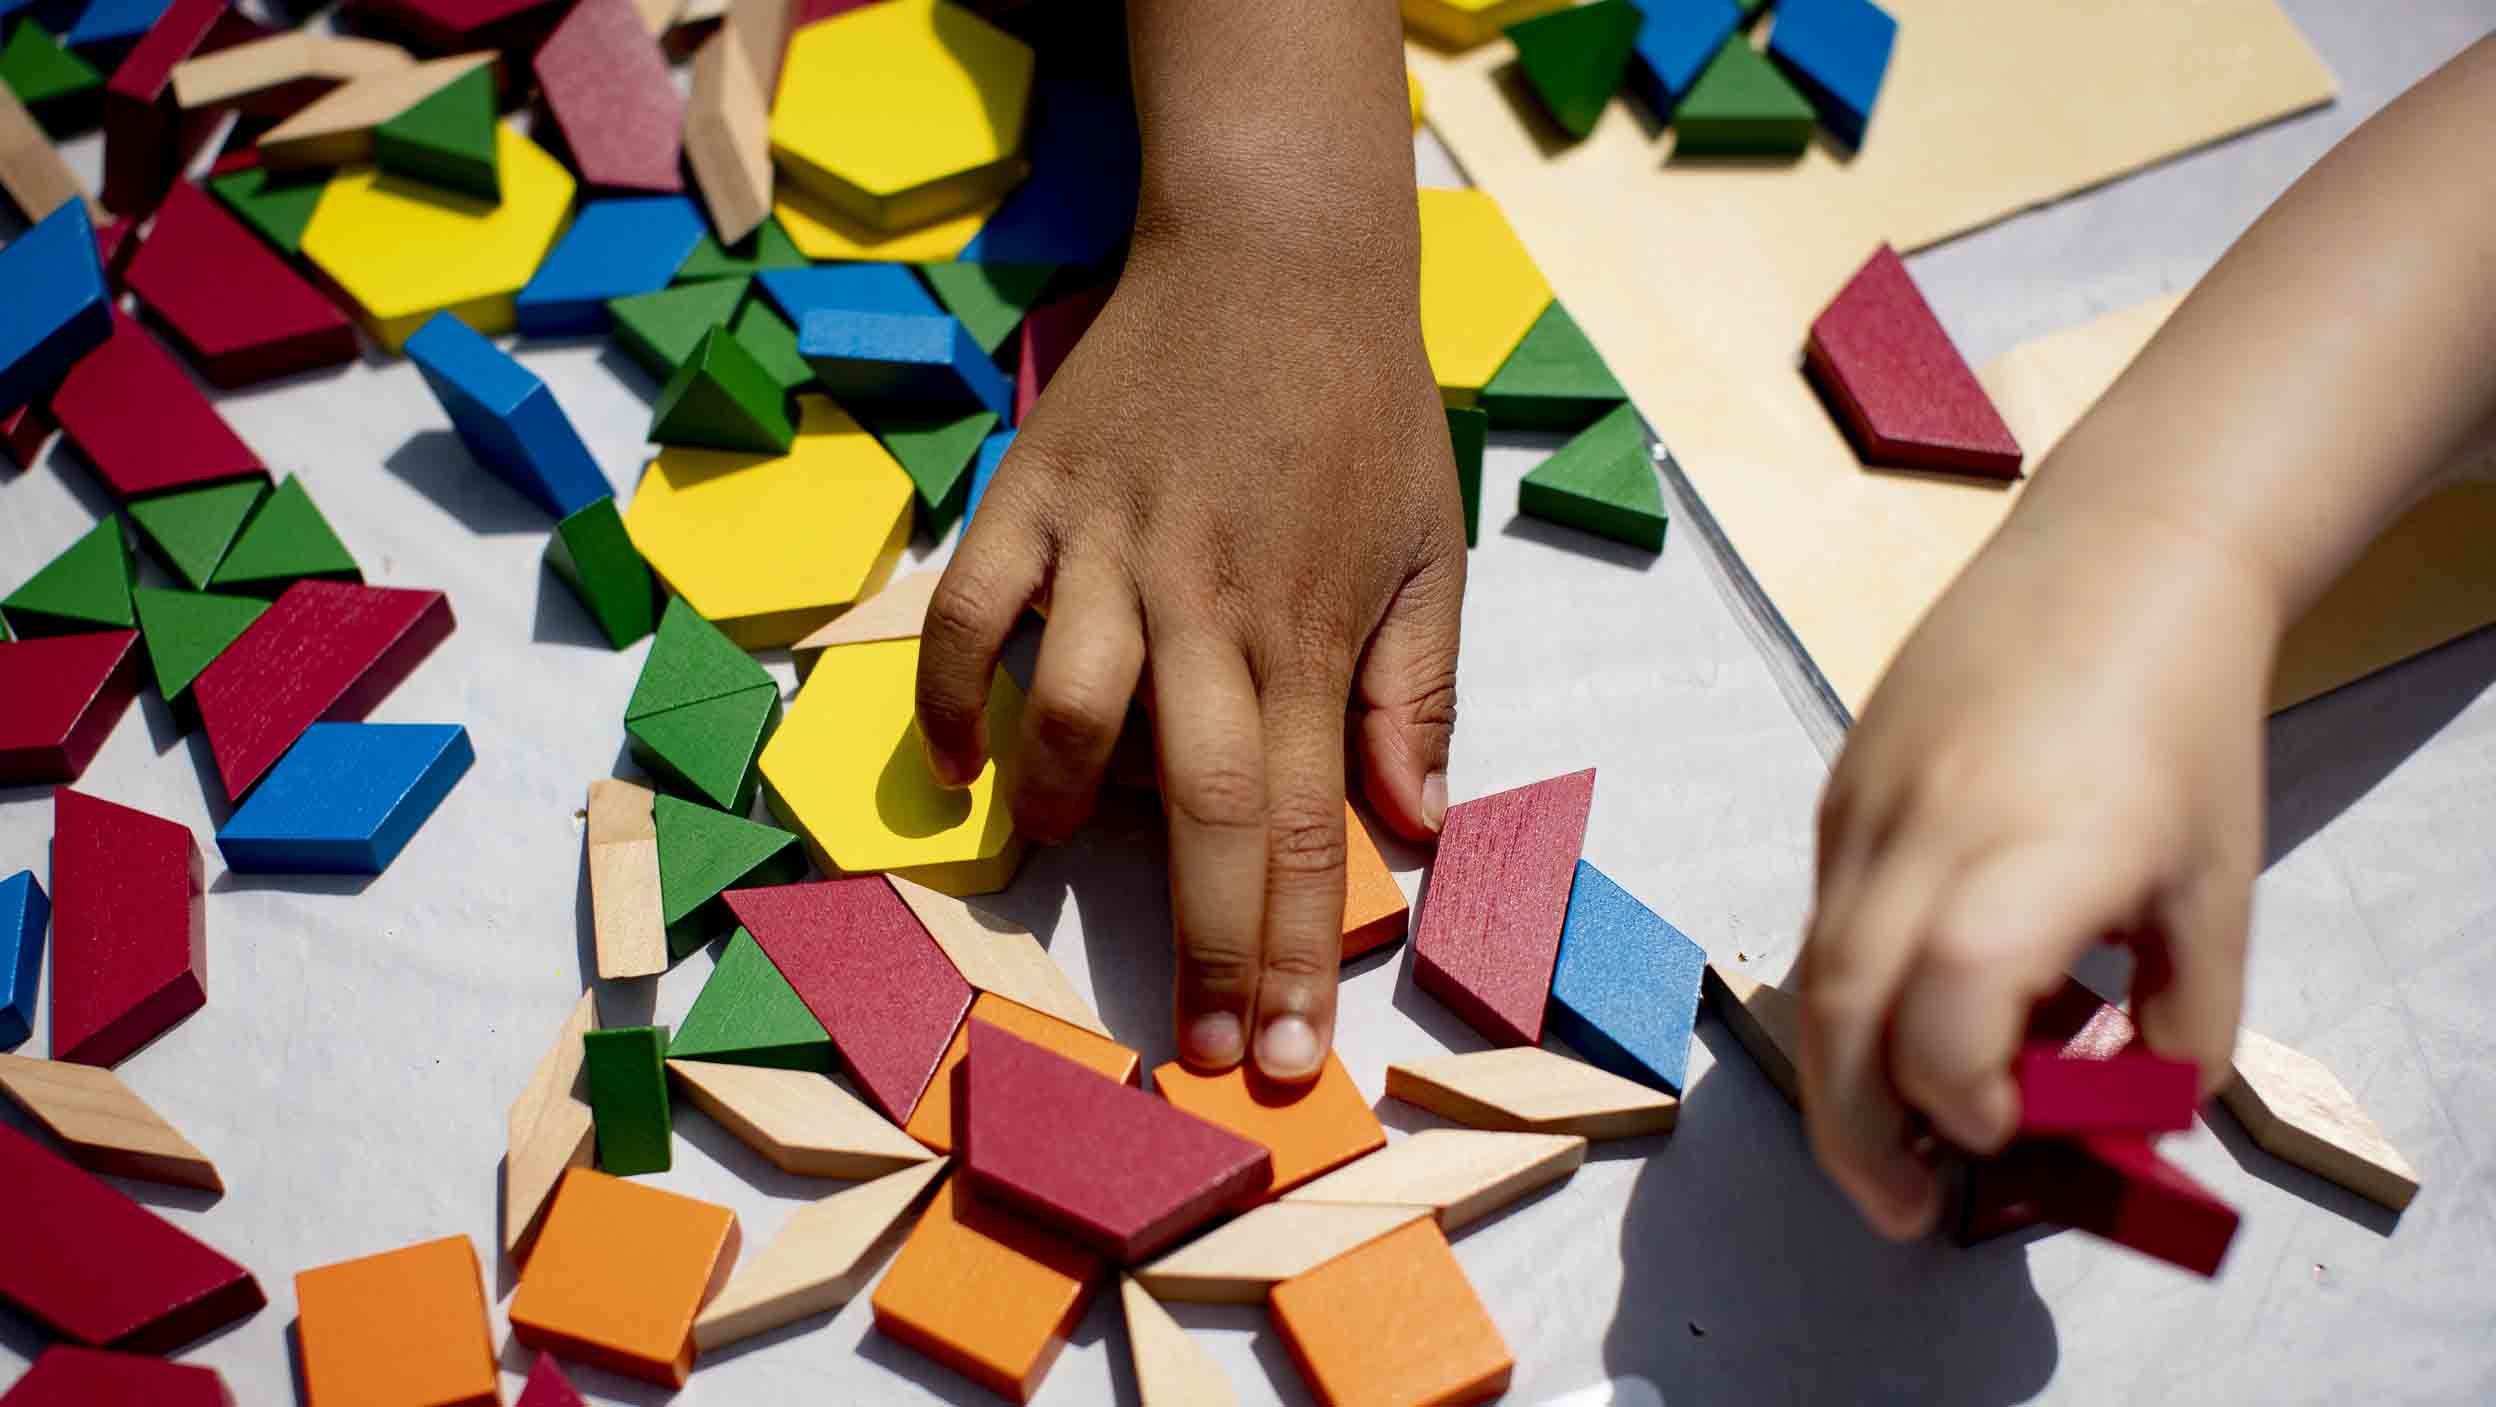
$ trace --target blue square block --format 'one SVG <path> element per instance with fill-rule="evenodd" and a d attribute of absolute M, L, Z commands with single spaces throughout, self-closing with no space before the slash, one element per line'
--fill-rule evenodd
<path fill-rule="evenodd" d="M 1140 183 L 1140 143 L 1131 99 L 1075 80 L 1046 79 L 1036 87 L 1027 149 L 1031 172 L 990 217 L 957 258 L 964 263 L 1095 265 L 1107 261 L 1132 232 Z"/>
<path fill-rule="evenodd" d="M 30 869 L 0 880 L 0 1050 L 11 1050 L 27 1041 L 33 1028 L 37 987 L 50 916 L 48 896 Z"/>
<path fill-rule="evenodd" d="M 959 321 L 946 314 L 890 314 L 819 308 L 808 313 L 800 327 L 799 349 L 825 388 L 846 407 L 906 405 L 934 409 L 985 409 L 1010 420 L 1014 390 L 1004 375 Z"/>
<path fill-rule="evenodd" d="M 984 438 L 977 452 L 962 518 L 966 528 L 988 489 L 1005 454 L 1015 440 L 1016 430 L 1002 429 L 993 432 Z"/>
<path fill-rule="evenodd" d="M 1734 0 L 1650 0 L 1643 8 L 1643 20 L 1634 40 L 1629 78 L 1632 88 L 1660 118 L 1668 118 L 1699 75 L 1739 25 L 1743 14 Z"/>
<path fill-rule="evenodd" d="M 758 283 L 794 327 L 801 327 L 810 313 L 826 309 L 885 314 L 940 315 L 945 311 L 911 268 L 900 263 L 828 263 L 804 268 L 767 270 L 757 276 Z"/>
<path fill-rule="evenodd" d="M 515 299 L 519 331 L 530 336 L 601 334 L 610 326 L 606 300 L 664 289 L 705 233 L 704 219 L 684 195 L 603 199 L 587 203 Z"/>
<path fill-rule="evenodd" d="M 1824 128 L 1849 147 L 1859 147 L 1883 82 L 1897 29 L 1897 20 L 1872 0 L 1782 0 L 1775 12 L 1768 53 L 1794 80 L 1812 104 Z"/>
<path fill-rule="evenodd" d="M 6 415 L 46 392 L 76 361 L 110 338 L 113 320 L 95 233 L 83 201 L 70 199 L 0 250 L 0 331 L 0 415 Z"/>
<path fill-rule="evenodd" d="M 170 6 L 171 0 L 94 0 L 80 14 L 77 20 L 61 38 L 62 46 L 74 49 L 135 41 L 153 27 Z"/>
<path fill-rule="evenodd" d="M 1678 1095 L 1682 1093 L 1706 957 L 1703 949 L 1591 865 L 1581 860 L 1576 867 L 1545 1025 L 1600 1069 Z"/>
<path fill-rule="evenodd" d="M 318 723 L 308 728 L 216 835 L 228 868 L 243 873 L 382 873 L 473 762 L 475 755 L 464 726 Z"/>
<path fill-rule="evenodd" d="M 404 346 L 472 453 L 490 469 L 559 520 L 614 492 L 573 426 L 542 381 L 453 314 L 437 313 Z"/>

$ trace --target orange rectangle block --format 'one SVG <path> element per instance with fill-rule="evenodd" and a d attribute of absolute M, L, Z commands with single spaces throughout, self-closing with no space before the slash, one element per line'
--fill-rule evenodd
<path fill-rule="evenodd" d="M 1141 1059 L 1136 1051 L 992 993 L 981 993 L 975 1000 L 963 1025 L 958 1028 L 905 1128 L 912 1137 L 942 1155 L 954 1151 L 955 1076 L 965 1058 L 970 1021 L 985 1021 L 1122 1082 L 1137 1085 Z"/>
<path fill-rule="evenodd" d="M 295 1277 L 306 1407 L 498 1407 L 500 1382 L 478 1258 L 466 1236 L 452 1236 L 300 1272 Z"/>
<path fill-rule="evenodd" d="M 1386 864 L 1357 810 L 1346 802 L 1346 893 L 1341 958 L 1346 961 L 1405 938 L 1409 924 L 1409 901 Z"/>
<path fill-rule="evenodd" d="M 693 1318 L 727 1279 L 736 1262 L 740 1231 L 732 1210 L 580 1167 L 564 1173 L 508 1311 L 514 1335 L 522 1344 L 665 1386 L 682 1387 L 694 1362 Z"/>
<path fill-rule="evenodd" d="M 1174 1106 L 1265 1146 L 1271 1155 L 1273 1179 L 1266 1195 L 1270 1198 L 1386 1144 L 1383 1129 L 1369 1104 L 1336 1057 L 1330 1054 L 1317 1079 L 1306 1086 L 1283 1086 L 1256 1075 L 1245 1065 L 1214 1075 L 1198 1073 L 1175 1061 L 1154 1069 L 1155 1088 Z"/>
<path fill-rule="evenodd" d="M 1270 1310 L 1290 1350 L 1319 1400 L 1331 1407 L 1396 1407 L 1411 1403 L 1468 1404 L 1494 1400 L 1508 1385 L 1515 1361 L 1435 1222 L 1425 1217 L 1272 1288 Z"/>
<path fill-rule="evenodd" d="M 1079 1245 L 961 1189 L 959 1176 L 946 1179 L 872 1296 L 876 1328 L 1017 1403 L 1030 1400 L 1104 1276 L 1103 1262 Z"/>

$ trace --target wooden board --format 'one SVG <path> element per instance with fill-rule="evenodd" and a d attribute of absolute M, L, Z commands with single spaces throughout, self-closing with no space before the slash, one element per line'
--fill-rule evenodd
<path fill-rule="evenodd" d="M 795 1211 L 778 1234 L 741 1267 L 696 1318 L 694 1332 L 699 1349 L 710 1351 L 845 1304 L 862 1289 L 878 1263 L 875 1252 L 887 1243 L 948 1167 L 947 1159 L 930 1159 L 853 1186 Z"/>
<path fill-rule="evenodd" d="M 1677 1120 L 1678 1099 L 1664 1092 L 1539 1047 L 1510 1047 L 1389 1065 L 1385 1081 L 1389 1096 L 1475 1128 L 1551 1134 L 1573 1134 L 1592 1140 L 1670 1132 Z"/>
<path fill-rule="evenodd" d="M 1238 1399 L 1220 1366 L 1203 1347 L 1190 1340 L 1182 1327 L 1133 1277 L 1122 1277 L 1121 1295 L 1140 1407 L 1232 1407 Z"/>
<path fill-rule="evenodd" d="M 70 1159 L 93 1171 L 220 1192 L 225 1186 L 211 1160 L 108 1069 L 0 1053 L 0 1089 L 62 1143 Z"/>
<path fill-rule="evenodd" d="M 585 1056 L 583 1034 L 595 1024 L 594 994 L 584 991 L 507 1114 L 507 1152 L 503 1172 L 503 1247 L 516 1260 L 524 1259 L 555 1186 L 567 1168 L 588 1166 L 594 1147 L 594 1120 L 586 1099 L 582 1072 Z"/>
<path fill-rule="evenodd" d="M 1444 1230 L 1455 1231 L 1539 1189 L 1572 1175 L 1584 1161 L 1588 1139 L 1575 1135 L 1452 1129 L 1425 1129 L 1288 1193 L 1286 1201 L 1344 1204 L 1420 1205 L 1434 1212 Z"/>
<path fill-rule="evenodd" d="M 1273 1285 L 1296 1276 L 1410 1222 L 1432 1215 L 1431 1209 L 1420 1206 L 1307 1203 L 1286 1199 L 1261 1206 L 1136 1270 L 1136 1278 L 1162 1300 L 1216 1303 L 1260 1303 Z"/>
<path fill-rule="evenodd" d="M 822 1073 L 691 1060 L 669 1060 L 666 1066 L 697 1106 L 784 1171 L 799 1175 L 850 1179 L 873 1178 L 930 1159 L 931 1152 Z"/>
<path fill-rule="evenodd" d="M 962 900 L 898 876 L 886 876 L 890 884 L 972 988 L 1003 998 L 1107 1038 L 1112 1034 L 1074 988 L 1070 979 L 1028 929 L 986 912 Z"/>
<path fill-rule="evenodd" d="M 2331 1071 L 2315 1059 L 2250 1030 L 2240 1030 L 2230 1079 L 2219 1096 L 2261 1148 L 2277 1157 L 2398 1211 L 2406 1208 L 2420 1187 L 2418 1174 Z"/>
<path fill-rule="evenodd" d="M 668 969 L 668 956 L 662 907 L 656 832 L 652 809 L 655 795 L 647 788 L 616 779 L 596 779 L 590 784 L 586 810 L 586 840 L 599 978 L 608 980 L 656 975 Z"/>

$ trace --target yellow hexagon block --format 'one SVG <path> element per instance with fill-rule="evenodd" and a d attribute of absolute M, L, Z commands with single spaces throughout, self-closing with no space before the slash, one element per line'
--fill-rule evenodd
<path fill-rule="evenodd" d="M 496 132 L 501 200 L 489 203 L 364 166 L 341 171 L 328 183 L 301 238 L 302 252 L 352 301 L 371 335 L 393 353 L 436 312 L 449 310 L 486 335 L 508 331 L 515 322 L 513 298 L 534 272 L 562 229 L 575 191 L 574 178 L 555 158 L 507 124 Z"/>
<path fill-rule="evenodd" d="M 1576 0 L 1402 0 L 1401 11 L 1407 29 L 1449 49 L 1468 49 L 1499 35 L 1510 25 L 1572 5 Z"/>
<path fill-rule="evenodd" d="M 1030 47 L 961 7 L 938 0 L 890 0 L 846 12 L 801 29 L 788 44 L 771 125 L 772 150 L 787 175 L 853 219 L 880 230 L 905 230 L 964 213 L 1001 196 L 1025 175 L 1020 153 L 1033 67 Z"/>
<path fill-rule="evenodd" d="M 1420 189 L 1420 312 L 1425 348 L 1446 405 L 1470 406 L 1554 298 L 1552 290 L 1492 198 L 1476 189 Z"/>
<path fill-rule="evenodd" d="M 836 646 L 824 651 L 759 759 L 766 802 L 782 825 L 802 836 L 818 868 L 827 874 L 886 871 L 962 897 L 999 891 L 1011 881 L 1023 849 L 1005 804 L 1021 738 L 1022 692 L 1002 669 L 996 670 L 986 717 L 994 757 L 969 789 L 939 787 L 927 766 L 914 711 L 920 641 L 913 638 Z"/>
<path fill-rule="evenodd" d="M 798 251 L 813 261 L 872 261 L 918 263 L 951 262 L 972 241 L 995 208 L 996 200 L 984 202 L 970 212 L 904 232 L 879 231 L 854 220 L 794 183 L 782 182 L 775 192 L 774 214 Z"/>
<path fill-rule="evenodd" d="M 902 554 L 912 523 L 913 483 L 873 436 L 833 403 L 818 395 L 801 396 L 799 428 L 789 452 L 778 457 L 682 447 L 667 447 L 651 462 L 624 517 L 629 537 L 664 583 L 742 648 L 757 649 L 793 644 L 881 586 Z"/>

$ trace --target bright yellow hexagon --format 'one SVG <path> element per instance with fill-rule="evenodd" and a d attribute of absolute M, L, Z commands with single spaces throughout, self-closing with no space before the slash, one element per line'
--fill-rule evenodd
<path fill-rule="evenodd" d="M 515 321 L 513 297 L 532 275 L 562 230 L 576 186 L 571 174 L 544 150 L 507 124 L 498 127 L 497 144 L 501 200 L 492 203 L 366 167 L 342 170 L 328 184 L 301 238 L 302 252 L 353 300 L 368 331 L 392 353 L 436 312 L 448 309 L 486 335 L 509 330 Z"/>
<path fill-rule="evenodd" d="M 1401 10 L 1407 28 L 1449 49 L 1467 49 L 1497 36 L 1509 26 L 1570 5 L 1575 0 L 1402 0 Z"/>
<path fill-rule="evenodd" d="M 977 234 L 997 204 L 991 199 L 969 212 L 909 231 L 888 233 L 859 223 L 793 183 L 783 182 L 775 192 L 774 213 L 795 247 L 811 261 L 952 262 Z"/>
<path fill-rule="evenodd" d="M 959 897 L 996 892 L 1010 883 L 1023 851 L 1004 800 L 1019 750 L 1023 694 L 1001 668 L 995 674 L 986 718 L 994 758 L 968 789 L 940 788 L 928 769 L 914 713 L 920 640 L 913 638 L 836 646 L 823 652 L 759 761 L 765 798 L 776 819 L 803 838 L 818 868 L 827 873 L 888 871 Z"/>
<path fill-rule="evenodd" d="M 1423 341 L 1445 404 L 1469 407 L 1553 299 L 1551 288 L 1492 198 L 1476 189 L 1420 189 L 1420 298 Z"/>
<path fill-rule="evenodd" d="M 890 0 L 845 12 L 799 30 L 788 44 L 771 125 L 773 152 L 788 175 L 852 218 L 880 230 L 905 230 L 967 212 L 1003 194 L 1026 174 L 1020 152 L 1034 64 L 1029 47 L 961 7 L 938 0 Z"/>
<path fill-rule="evenodd" d="M 788 645 L 804 637 L 883 584 L 900 556 L 912 525 L 911 480 L 869 432 L 826 398 L 808 394 L 799 399 L 800 423 L 790 451 L 779 457 L 682 447 L 667 447 L 651 462 L 624 517 L 630 539 L 667 586 L 747 650 Z"/>

